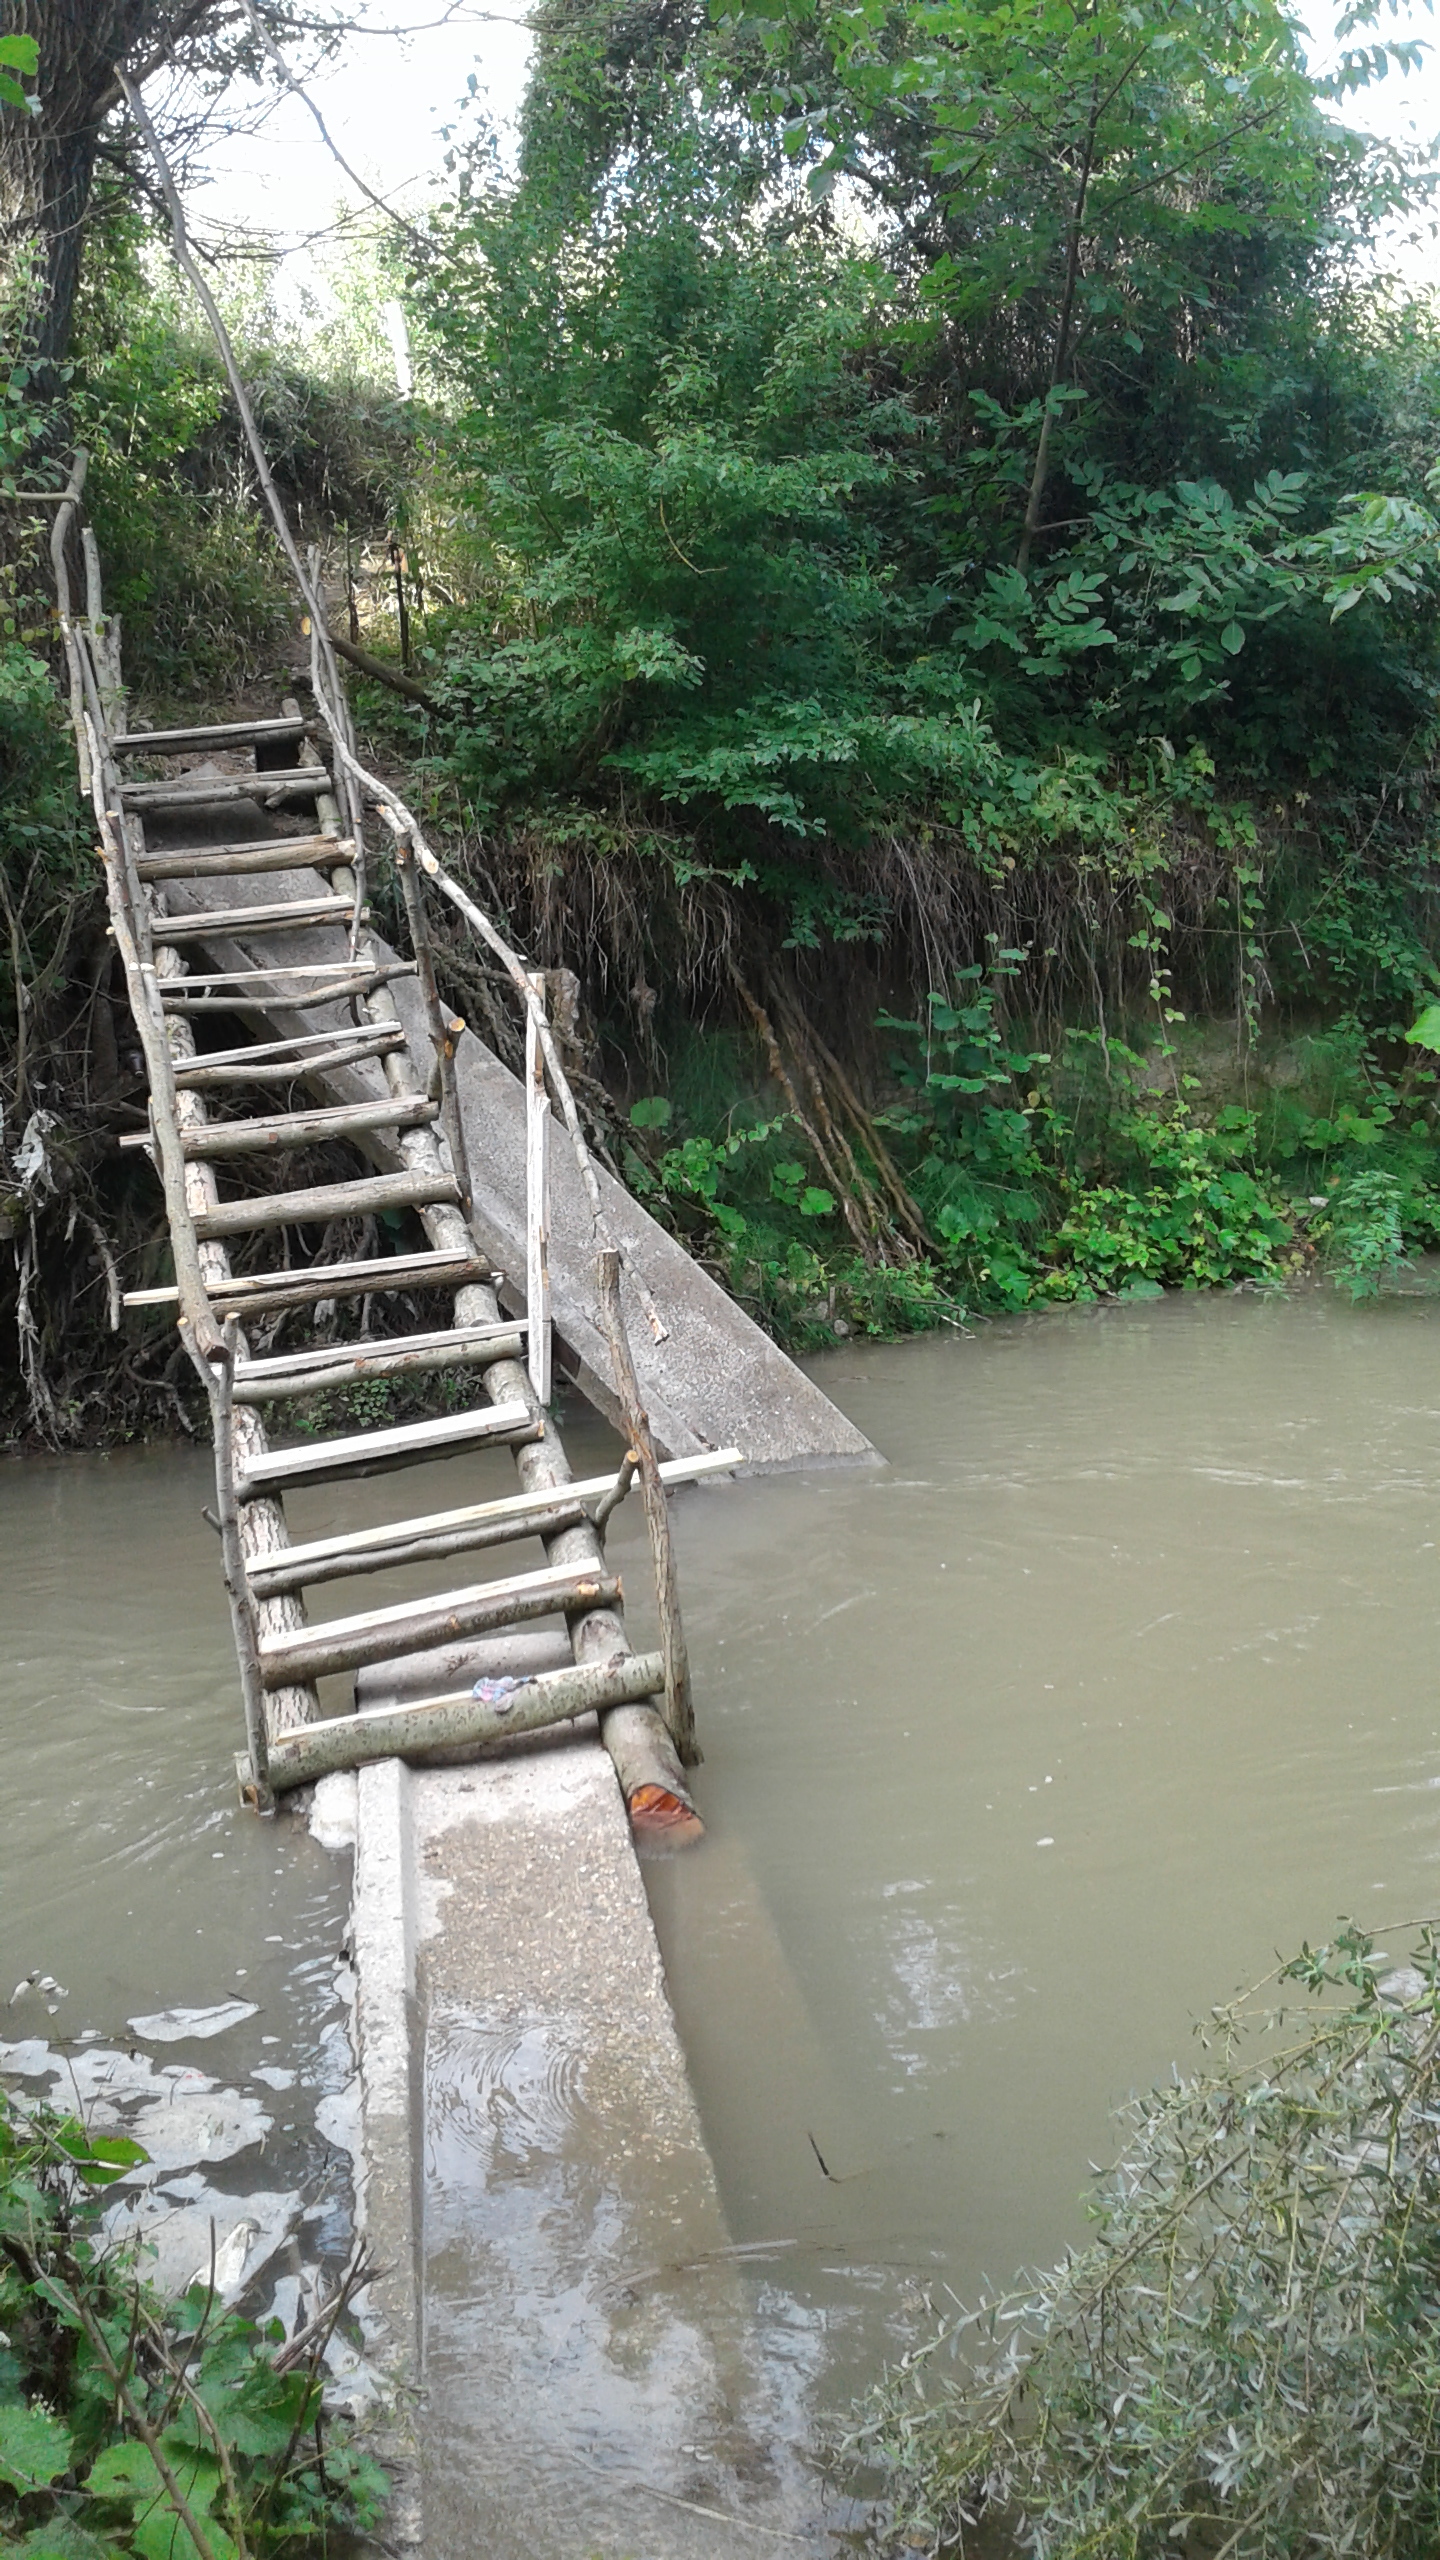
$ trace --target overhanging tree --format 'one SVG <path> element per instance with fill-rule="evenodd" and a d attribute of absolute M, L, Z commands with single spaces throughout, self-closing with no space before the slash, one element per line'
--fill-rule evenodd
<path fill-rule="evenodd" d="M 884 209 L 897 258 L 920 272 L 932 310 L 972 348 L 983 340 L 990 387 L 1000 358 L 1018 399 L 1038 398 L 1017 560 L 1026 569 L 1039 533 L 1066 389 L 1144 385 L 1168 361 L 1198 353 L 1231 273 L 1272 263 L 1320 286 L 1393 209 L 1415 199 L 1414 168 L 1346 131 L 1327 114 L 1328 100 L 1388 67 L 1412 68 L 1421 48 L 1402 38 L 1353 48 L 1323 88 L 1309 78 L 1294 22 L 1274 0 L 901 0 L 750 0 L 722 25 L 741 45 L 762 37 L 769 70 L 750 90 L 757 107 L 784 120 L 788 147 L 821 198 L 848 181 Z M 1368 1 L 1343 22 L 1351 35 L 1380 15 Z M 1075 385 L 1081 347 L 1089 354 L 1088 378 Z"/>
<path fill-rule="evenodd" d="M 121 103 L 119 69 L 140 85 L 167 74 L 167 128 L 192 143 L 204 133 L 233 83 L 274 78 L 261 27 L 277 38 L 301 36 L 322 53 L 337 43 L 351 19 L 319 16 L 286 0 L 265 0 L 256 14 L 236 0 L 3 0 L 3 32 L 34 41 L 39 56 L 25 111 L 0 117 L 0 234 L 8 275 L 11 327 L 26 356 L 43 368 L 60 365 L 68 350 L 97 169 L 105 159 L 124 162 L 127 148 L 115 115 Z"/>

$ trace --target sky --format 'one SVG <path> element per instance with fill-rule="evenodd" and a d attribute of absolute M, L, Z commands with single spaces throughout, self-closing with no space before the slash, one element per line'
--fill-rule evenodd
<path fill-rule="evenodd" d="M 355 34 L 338 66 L 306 82 L 338 149 L 367 183 L 391 201 L 414 201 L 442 179 L 445 150 L 440 131 L 457 119 L 471 78 L 501 126 L 512 120 L 523 89 L 530 39 L 522 21 L 523 0 L 496 0 L 493 17 L 479 0 L 460 0 L 448 23 L 438 24 L 447 0 L 365 0 L 372 32 Z M 253 226 L 271 231 L 282 245 L 300 243 L 334 223 L 339 206 L 362 201 L 326 148 L 303 104 L 293 96 L 280 97 L 259 133 L 216 144 L 208 159 L 204 183 L 191 187 L 189 209 L 196 221 Z M 497 14 L 513 5 L 513 18 Z"/>
<path fill-rule="evenodd" d="M 440 131 L 457 118 L 471 78 L 501 129 L 512 120 L 522 92 L 529 49 L 520 0 L 460 0 L 364 0 L 370 31 L 353 36 L 339 65 L 308 84 L 337 146 L 368 183 L 389 200 L 415 203 L 442 181 L 445 146 Z M 211 223 L 260 227 L 288 254 L 279 272 L 280 300 L 308 291 L 325 298 L 323 236 L 317 252 L 305 244 L 331 231 L 341 207 L 361 201 L 322 142 L 304 106 L 293 95 L 277 102 L 260 132 L 217 145 L 190 197 L 191 214 L 202 229 Z M 1346 120 L 1388 138 L 1429 141 L 1440 135 L 1440 28 L 1423 3 L 1401 1 L 1380 32 L 1417 35 L 1433 47 L 1422 69 L 1407 76 L 1393 73 L 1351 97 Z M 1334 57 L 1335 0 L 1315 0 L 1307 15 L 1314 67 L 1324 69 Z M 1440 244 L 1431 243 L 1405 260 L 1416 279 L 1440 284 Z"/>

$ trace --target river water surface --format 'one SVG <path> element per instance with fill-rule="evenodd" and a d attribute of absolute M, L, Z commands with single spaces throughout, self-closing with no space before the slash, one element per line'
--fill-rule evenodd
<path fill-rule="evenodd" d="M 735 2238 L 791 2242 L 760 2270 L 777 2330 L 832 2405 L 913 2332 L 917 2295 L 973 2294 L 1082 2238 L 1087 2163 L 1115 2156 L 1114 2107 L 1196 2055 L 1192 2021 L 1347 1912 L 1378 1928 L 1440 1910 L 1440 1708 L 1435 1669 L 1440 1562 L 1440 1305 L 1417 1295 L 1357 1308 L 1318 1292 L 1285 1299 L 1186 1297 L 1013 1321 L 955 1337 L 836 1353 L 818 1379 L 886 1454 L 887 1472 L 772 1479 L 684 1506 L 683 1584 L 707 1761 L 700 1782 L 711 1838 L 697 1855 L 648 1872 L 686 2043 Z"/>
<path fill-rule="evenodd" d="M 1440 1510 L 1440 1303 L 1402 1295 L 1356 1310 L 1325 1294 L 1080 1309 L 908 1345 L 848 1347 L 816 1365 L 821 1383 L 874 1440 L 886 1466 L 697 1489 L 676 1507 L 711 1836 L 697 1853 L 647 1866 L 652 1902 L 730 2227 L 798 2435 L 843 2403 L 952 2291 L 963 2298 L 1082 2237 L 1087 2162 L 1111 2156 L 1115 2105 L 1193 2055 L 1192 2021 L 1346 1912 L 1381 1929 L 1440 1907 L 1440 1714 L 1434 1670 Z M 0 2034 L 119 2033 L 134 2010 L 245 1995 L 261 2005 L 226 2073 L 278 2063 L 324 2084 L 346 1873 L 292 1821 L 261 1825 L 234 1810 L 230 1766 L 240 1723 L 201 1452 L 0 1463 L 5 1778 L 0 1821 L 0 1989 L 39 1967 L 69 1987 L 55 2021 L 30 1996 L 0 2016 Z M 600 1426 L 575 1426 L 571 1454 L 604 1463 Z M 621 1514 L 633 1582 L 639 1582 L 641 1524 Z M 447 1475 L 436 1502 L 469 1498 Z"/>

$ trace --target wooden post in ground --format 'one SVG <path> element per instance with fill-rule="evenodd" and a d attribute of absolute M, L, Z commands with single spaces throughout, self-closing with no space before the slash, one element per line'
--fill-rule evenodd
<path fill-rule="evenodd" d="M 636 1457 L 654 1568 L 665 1678 L 666 1722 L 683 1765 L 697 1766 L 702 1756 L 696 1744 L 692 1695 L 667 1502 L 646 1410 L 642 1406 L 619 1294 L 621 1257 L 615 1249 L 605 1249 L 597 1257 L 598 1296 L 609 1340 L 616 1389 L 631 1449 Z"/>
<path fill-rule="evenodd" d="M 233 1400 L 234 1369 L 243 1341 L 234 1319 L 224 1325 L 221 1353 L 207 1358 L 197 1345 L 190 1323 L 183 1317 L 178 1330 L 205 1385 L 211 1408 L 218 1525 L 221 1539 L 223 1568 L 241 1683 L 248 1750 L 248 1768 L 242 1783 L 245 1800 L 258 1812 L 274 1809 L 269 1774 L 269 1734 L 254 1608 L 250 1597 L 240 1531 L 234 1461 Z"/>

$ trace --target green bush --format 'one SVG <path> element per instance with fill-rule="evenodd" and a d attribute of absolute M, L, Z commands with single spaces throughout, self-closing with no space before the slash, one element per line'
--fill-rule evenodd
<path fill-rule="evenodd" d="M 1176 2082 L 1133 2106 L 1126 2154 L 1097 2193 L 1094 2241 L 1063 2264 L 960 2318 L 894 2368 L 861 2414 L 846 2451 L 883 2480 L 889 2541 L 910 2551 L 962 2553 L 1010 2546 L 1065 2560 L 1431 2560 L 1440 2531 L 1440 1950 L 1429 1925 L 1402 1972 L 1356 1927 L 1281 1969 L 1268 2007 L 1256 1996 L 1206 2023 L 1224 2064 Z M 1260 2046 L 1247 2067 L 1236 2056 L 1244 2031 Z"/>
<path fill-rule="evenodd" d="M 260 504 L 253 467 L 218 353 L 201 318 L 133 211 L 111 203 L 90 246 L 79 314 L 68 435 L 91 451 L 86 500 L 100 546 L 107 608 L 123 618 L 127 677 L 132 687 L 162 699 L 214 700 L 272 670 L 299 618 L 292 582 Z M 301 540 L 322 539 L 342 522 L 368 536 L 396 520 L 411 459 L 411 423 L 344 331 L 312 339 L 279 321 L 266 291 L 238 290 L 233 275 L 220 280 L 241 365 L 273 472 Z"/>
<path fill-rule="evenodd" d="M 198 2284 L 178 2303 L 163 2302 L 140 2274 L 135 2251 L 108 2246 L 100 2226 L 103 2192 L 147 2157 L 128 2137 L 92 2135 L 79 2120 L 0 2094 L 0 2549 L 40 2560 L 244 2560 L 329 2549 L 335 2531 L 368 2531 L 379 2521 L 386 2490 L 384 2474 L 325 2422 L 318 2350 L 296 2362 L 286 2356 L 279 2324 L 267 2332 L 223 2309 L 208 2288 Z"/>
<path fill-rule="evenodd" d="M 1409 1262 L 1405 1249 L 1405 1193 L 1399 1175 L 1382 1165 L 1363 1165 L 1340 1182 L 1331 1200 L 1328 1259 L 1338 1285 L 1355 1301 L 1377 1295 L 1385 1282 L 1394 1279 Z"/>
<path fill-rule="evenodd" d="M 1044 1295 L 1059 1298 L 1092 1293 L 1155 1294 L 1162 1288 L 1232 1287 L 1243 1282 L 1274 1284 L 1284 1278 L 1293 1232 L 1289 1221 L 1246 1161 L 1254 1158 L 1254 1116 L 1232 1107 L 1211 1130 L 1196 1125 L 1184 1107 L 1134 1115 L 1121 1122 L 1119 1142 L 1138 1164 L 1130 1185 L 1089 1184 L 1075 1194 L 1053 1239 L 1051 1265 L 1040 1285 Z"/>

